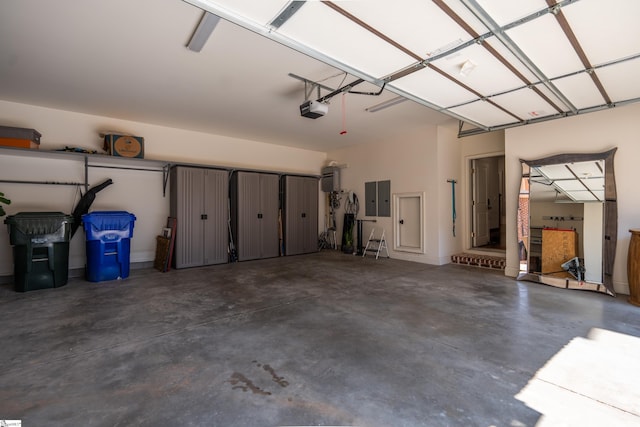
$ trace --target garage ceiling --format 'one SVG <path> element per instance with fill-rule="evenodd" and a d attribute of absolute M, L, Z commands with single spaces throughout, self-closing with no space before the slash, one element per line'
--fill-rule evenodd
<path fill-rule="evenodd" d="M 403 135 L 422 132 L 426 126 L 454 120 L 462 120 L 461 135 L 472 134 L 620 106 L 640 100 L 640 26 L 635 22 L 640 13 L 638 0 L 517 0 L 416 0 L 292 1 L 280 0 L 117 0 L 55 1 L 24 0 L 1 3 L 0 12 L 0 99 L 164 125 L 322 151 L 354 144 L 388 141 Z M 203 9 L 222 18 L 199 54 L 185 48 L 203 14 Z M 313 120 L 299 116 L 299 106 L 304 100 L 324 97 L 336 88 L 327 116 Z M 394 105 L 379 110 L 371 107 L 389 101 Z M 286 20 L 277 18 L 290 9 L 292 13 Z"/>
<path fill-rule="evenodd" d="M 472 125 L 476 131 L 488 131 L 637 101 L 640 96 L 640 85 L 633 82 L 640 71 L 640 33 L 635 19 L 640 15 L 640 2 L 633 0 L 616 0 L 605 3 L 597 0 L 521 0 L 514 2 L 490 0 L 402 0 L 391 3 L 384 0 L 350 1 L 264 1 L 256 8 L 255 2 L 231 0 L 186 0 L 192 4 L 321 60 L 327 60 L 334 65 L 368 81 Z"/>

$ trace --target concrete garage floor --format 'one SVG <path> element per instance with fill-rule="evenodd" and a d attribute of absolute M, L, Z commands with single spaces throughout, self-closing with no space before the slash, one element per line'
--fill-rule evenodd
<path fill-rule="evenodd" d="M 624 296 L 614 298 L 591 292 L 569 291 L 505 278 L 501 272 L 454 265 L 438 267 L 389 259 L 365 259 L 327 251 L 314 254 L 159 273 L 154 270 L 133 270 L 130 279 L 96 284 L 73 278 L 65 287 L 19 294 L 9 285 L 0 286 L 0 419 L 21 419 L 24 426 L 130 426 L 134 425 L 253 426 L 306 425 L 411 426 L 534 426 L 542 416 L 515 397 L 541 368 L 572 339 L 585 336 L 595 327 L 640 337 L 639 309 L 628 304 Z"/>

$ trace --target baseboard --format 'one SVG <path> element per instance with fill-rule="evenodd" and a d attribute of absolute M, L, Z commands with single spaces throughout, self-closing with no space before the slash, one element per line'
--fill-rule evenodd
<path fill-rule="evenodd" d="M 625 295 L 629 295 L 630 293 L 629 284 L 626 282 L 617 281 L 613 281 L 613 286 L 616 293 Z"/>

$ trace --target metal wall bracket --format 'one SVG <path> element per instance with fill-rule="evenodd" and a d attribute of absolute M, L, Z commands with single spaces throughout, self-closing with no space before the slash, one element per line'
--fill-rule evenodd
<path fill-rule="evenodd" d="M 163 175 L 163 197 L 166 197 L 166 190 L 169 179 L 169 174 L 171 166 L 172 165 L 168 163 L 163 166 L 163 171 L 162 169 Z"/>

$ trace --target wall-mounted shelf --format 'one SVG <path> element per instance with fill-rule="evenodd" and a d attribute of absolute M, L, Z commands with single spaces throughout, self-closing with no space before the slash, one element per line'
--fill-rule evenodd
<path fill-rule="evenodd" d="M 109 156 L 107 155 L 65 151 L 54 151 L 34 149 L 27 149 L 8 147 L 0 147 L 0 155 L 5 156 L 11 156 L 37 158 L 68 160 L 75 160 L 83 162 L 85 170 L 83 183 L 71 183 L 47 181 L 34 181 L 0 180 L 0 182 L 23 184 L 48 185 L 83 185 L 86 192 L 89 186 L 88 173 L 88 168 L 101 168 L 157 172 L 163 172 L 163 193 L 168 176 L 169 163 L 165 161 Z"/>
<path fill-rule="evenodd" d="M 0 156 L 14 156 L 49 159 L 74 160 L 83 161 L 85 170 L 84 183 L 59 183 L 63 185 L 83 185 L 86 192 L 89 186 L 88 172 L 89 168 L 99 168 L 155 172 L 163 172 L 163 196 L 166 196 L 166 189 L 168 182 L 170 169 L 175 166 L 182 166 L 199 168 L 218 169 L 229 171 L 240 171 L 264 173 L 271 173 L 281 175 L 290 175 L 320 178 L 319 175 L 300 174 L 277 171 L 237 168 L 212 164 L 200 164 L 149 159 L 132 158 L 112 156 L 104 154 L 96 154 L 66 151 L 31 149 L 8 147 L 0 147 Z M 52 182 L 42 181 L 22 181 L 23 184 L 34 184 L 43 185 L 52 184 Z"/>
<path fill-rule="evenodd" d="M 157 168 L 167 164 L 167 161 L 146 159 L 132 158 L 111 156 L 103 154 L 96 154 L 66 151 L 31 149 L 8 147 L 0 147 L 0 155 L 5 155 L 25 157 L 42 158 L 76 159 L 80 160 L 86 158 L 93 164 L 119 165 L 132 168 L 134 167 L 152 169 L 157 170 Z"/>

